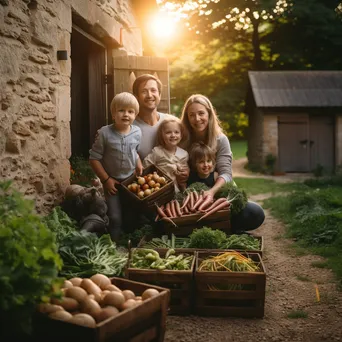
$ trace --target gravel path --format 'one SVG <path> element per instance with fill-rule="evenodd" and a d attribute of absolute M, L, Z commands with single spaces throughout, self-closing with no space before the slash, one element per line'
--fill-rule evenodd
<path fill-rule="evenodd" d="M 264 319 L 251 319 L 222 317 L 168 316 L 165 342 L 187 342 L 194 341 L 217 342 L 225 341 L 236 342 L 282 341 L 319 342 L 342 341 L 342 292 L 338 290 L 331 271 L 315 267 L 311 264 L 324 260 L 318 256 L 306 255 L 298 255 L 292 245 L 292 241 L 284 238 L 285 229 L 283 224 L 275 219 L 266 210 L 266 219 L 263 225 L 253 232 L 264 237 L 265 249 L 263 260 L 267 270 L 265 314 Z M 245 161 L 238 160 L 234 162 L 233 169 L 234 177 L 240 177 L 253 176 L 242 168 Z M 305 175 L 267 176 L 280 181 L 286 181 L 297 180 L 305 177 Z M 308 314 L 306 318 L 290 319 L 288 315 L 297 311 Z M 315 286 L 318 286 L 321 301 L 317 301 Z M 261 202 L 266 196 L 259 196 L 250 199 Z"/>

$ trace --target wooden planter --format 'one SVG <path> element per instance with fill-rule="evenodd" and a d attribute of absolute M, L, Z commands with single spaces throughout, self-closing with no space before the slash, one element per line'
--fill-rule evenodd
<path fill-rule="evenodd" d="M 167 183 L 159 190 L 144 198 L 140 199 L 136 194 L 131 192 L 127 187 L 128 185 L 132 183 L 136 180 L 136 176 L 133 175 L 121 182 L 121 187 L 123 195 L 127 201 L 135 207 L 143 211 L 155 212 L 155 203 L 160 206 L 174 199 L 175 194 L 174 181 L 172 180 L 166 175 L 155 165 L 149 165 L 143 172 L 143 176 L 155 171 L 161 176 L 165 177 Z"/>
<path fill-rule="evenodd" d="M 116 316 L 97 324 L 96 328 L 89 328 L 74 324 L 53 319 L 42 313 L 38 313 L 34 316 L 33 325 L 33 340 L 36 342 L 70 342 L 78 341 L 87 342 L 108 342 L 106 341 L 119 342 L 125 341 L 132 342 L 142 342 L 151 341 L 160 342 L 164 341 L 164 337 L 166 324 L 166 318 L 170 294 L 169 290 L 159 287 L 118 278 L 111 278 L 112 283 L 117 286 L 122 290 L 127 289 L 132 290 L 136 295 L 140 295 L 148 288 L 154 288 L 161 292 L 160 294 L 145 301 L 140 305 L 122 312 Z"/>
<path fill-rule="evenodd" d="M 220 271 L 216 272 L 204 271 L 199 271 L 198 268 L 202 260 L 207 257 L 220 254 L 216 252 L 196 252 L 196 261 L 195 280 L 196 292 L 195 313 L 199 315 L 208 316 L 223 316 L 246 317 L 255 317 L 262 318 L 264 315 L 265 289 L 266 285 L 266 273 L 264 265 L 258 253 L 241 253 L 250 258 L 258 264 L 260 268 L 260 272 L 226 272 Z M 241 285 L 243 289 L 237 290 L 210 290 L 208 286 L 223 287 L 224 288 L 233 284 Z"/>
<path fill-rule="evenodd" d="M 190 270 L 167 270 L 145 269 L 141 269 L 128 267 L 127 273 L 128 278 L 134 280 L 154 285 L 163 286 L 161 287 L 170 289 L 170 307 L 169 314 L 186 315 L 191 313 L 193 306 L 193 294 L 194 290 L 193 286 L 194 284 L 193 280 L 195 264 L 195 255 L 188 253 L 194 256 Z M 167 249 L 159 251 L 160 256 L 164 257 L 166 253 Z M 176 252 L 176 256 L 182 253 Z"/>
<path fill-rule="evenodd" d="M 217 212 L 207 218 L 197 222 L 200 217 L 203 216 L 203 213 L 199 213 L 187 215 L 181 216 L 183 217 L 172 218 L 173 222 L 177 225 L 177 227 L 166 221 L 162 221 L 161 234 L 170 234 L 172 233 L 177 236 L 187 236 L 191 234 L 193 230 L 197 228 L 202 228 L 204 225 L 213 229 L 220 229 L 228 234 L 231 232 L 230 219 L 230 209 L 226 209 Z"/>

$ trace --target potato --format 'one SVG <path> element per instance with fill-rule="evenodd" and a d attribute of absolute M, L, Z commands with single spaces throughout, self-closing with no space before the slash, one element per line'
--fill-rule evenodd
<path fill-rule="evenodd" d="M 108 305 L 113 306 L 119 309 L 121 309 L 121 308 L 125 301 L 125 297 L 124 296 L 121 292 L 113 291 L 109 293 L 103 298 L 102 304 L 104 305 Z"/>
<path fill-rule="evenodd" d="M 68 280 L 65 280 L 62 286 L 62 288 L 70 288 L 74 286 L 73 283 Z"/>
<path fill-rule="evenodd" d="M 79 302 L 73 298 L 66 297 L 62 297 L 62 299 L 52 298 L 50 303 L 62 306 L 65 310 L 70 311 L 74 311 L 78 309 L 79 307 Z"/>
<path fill-rule="evenodd" d="M 131 308 L 136 306 L 137 305 L 139 304 L 133 299 L 128 299 L 122 306 L 122 310 L 130 309 Z"/>
<path fill-rule="evenodd" d="M 79 302 L 82 302 L 88 295 L 88 294 L 83 288 L 76 286 L 74 288 L 74 286 L 71 288 L 67 288 L 65 292 L 66 297 L 68 297 L 73 298 Z"/>
<path fill-rule="evenodd" d="M 114 291 L 121 292 L 121 290 L 119 288 L 112 284 L 108 285 L 105 289 L 105 290 Z"/>
<path fill-rule="evenodd" d="M 48 303 L 42 303 L 38 305 L 38 311 L 42 313 L 46 313 L 48 314 L 61 310 L 65 311 L 64 310 L 64 308 L 62 306 Z"/>
<path fill-rule="evenodd" d="M 93 294 L 95 297 L 95 299 L 98 303 L 101 299 L 101 292 L 102 292 L 99 286 L 96 285 L 92 280 L 88 279 L 83 279 L 80 285 L 80 287 L 87 291 L 88 294 Z"/>
<path fill-rule="evenodd" d="M 75 277 L 68 280 L 74 285 L 72 286 L 80 286 L 81 283 L 83 279 L 78 277 Z"/>
<path fill-rule="evenodd" d="M 111 283 L 110 279 L 106 276 L 101 274 L 95 274 L 89 279 L 91 280 L 103 290 L 106 289 L 107 286 L 111 284 Z"/>
<path fill-rule="evenodd" d="M 94 328 L 96 327 L 96 323 L 94 318 L 87 314 L 81 313 L 73 316 L 69 322 L 75 324 L 87 327 Z"/>
<path fill-rule="evenodd" d="M 80 308 L 81 312 L 86 313 L 92 316 L 95 316 L 101 309 L 100 305 L 93 299 L 87 298 L 80 304 Z"/>
<path fill-rule="evenodd" d="M 159 294 L 159 291 L 155 289 L 149 288 L 151 289 L 146 289 L 143 293 L 141 297 L 143 301 L 144 300 L 145 300 L 155 296 Z"/>
<path fill-rule="evenodd" d="M 126 290 L 122 291 L 122 293 L 124 296 L 126 300 L 131 299 L 135 299 L 135 295 L 133 291 L 129 290 Z"/>
<path fill-rule="evenodd" d="M 72 314 L 64 310 L 60 310 L 49 314 L 49 317 L 55 319 L 65 321 L 69 321 L 73 316 Z"/>
<path fill-rule="evenodd" d="M 113 317 L 119 314 L 119 310 L 115 307 L 111 306 L 106 306 L 94 316 L 95 319 L 98 323 L 103 321 L 111 317 Z"/>

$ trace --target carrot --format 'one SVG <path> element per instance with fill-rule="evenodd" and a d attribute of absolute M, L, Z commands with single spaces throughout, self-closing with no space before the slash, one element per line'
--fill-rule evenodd
<path fill-rule="evenodd" d="M 166 216 L 161 207 L 159 207 L 155 202 L 155 204 L 157 211 L 158 214 L 157 217 L 159 216 L 162 217 L 166 217 Z"/>
<path fill-rule="evenodd" d="M 194 205 L 194 192 L 191 192 L 190 195 L 190 199 L 188 203 L 188 207 L 191 212 Z"/>
<path fill-rule="evenodd" d="M 190 211 L 189 210 L 187 206 L 186 206 L 183 208 L 184 214 L 188 215 L 186 214 L 189 214 Z"/>
<path fill-rule="evenodd" d="M 210 198 L 209 196 L 207 197 L 203 200 L 201 204 L 198 208 L 199 211 L 204 210 L 206 207 L 210 206 L 210 205 L 212 202 L 211 196 Z"/>
<path fill-rule="evenodd" d="M 203 201 L 203 195 L 201 194 L 198 199 L 194 204 L 193 209 L 194 211 L 200 206 Z"/>
<path fill-rule="evenodd" d="M 156 216 L 154 221 L 156 222 L 160 219 L 160 215 L 158 213 L 157 216 Z"/>
<path fill-rule="evenodd" d="M 178 227 L 177 226 L 173 220 L 171 218 L 167 217 L 164 217 L 160 220 L 165 220 L 163 221 L 170 222 L 174 227 Z"/>
<path fill-rule="evenodd" d="M 210 208 L 203 209 L 199 211 L 201 211 L 206 212 L 212 209 L 219 204 L 227 201 L 226 198 L 220 198 L 218 199 L 211 204 L 212 205 L 208 207 Z"/>
<path fill-rule="evenodd" d="M 171 217 L 172 217 L 172 213 L 170 209 L 170 202 L 168 202 L 165 207 L 165 210 L 166 216 Z"/>
<path fill-rule="evenodd" d="M 175 201 L 175 209 L 178 217 L 179 215 L 179 217 L 182 216 L 182 214 L 179 202 L 176 200 Z"/>
<path fill-rule="evenodd" d="M 205 214 L 198 219 L 197 222 L 198 222 L 203 219 L 207 217 L 224 208 L 230 205 L 227 201 L 226 199 L 226 201 L 219 204 L 215 207 L 209 211 L 205 212 L 207 213 Z"/>
<path fill-rule="evenodd" d="M 190 192 L 188 192 L 186 197 L 184 199 L 182 204 L 181 209 L 184 209 L 188 203 L 190 199 Z"/>
<path fill-rule="evenodd" d="M 170 209 L 172 216 L 173 217 L 177 217 L 176 211 L 175 210 L 175 206 L 174 201 L 173 199 L 170 203 Z"/>
<path fill-rule="evenodd" d="M 193 192 L 194 200 L 194 202 L 197 202 L 199 198 L 199 195 L 195 189 Z"/>

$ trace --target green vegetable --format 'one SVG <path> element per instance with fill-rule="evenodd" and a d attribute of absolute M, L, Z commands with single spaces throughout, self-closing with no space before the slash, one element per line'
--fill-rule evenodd
<path fill-rule="evenodd" d="M 139 247 L 146 248 L 153 248 L 151 249 L 158 248 L 187 248 L 189 245 L 189 238 L 182 238 L 176 237 L 173 233 L 170 240 L 167 235 L 160 236 L 162 237 L 160 238 L 153 238 L 149 241 L 145 242 L 143 239 L 139 245 Z"/>
<path fill-rule="evenodd" d="M 20 340 L 13 335 L 29 331 L 31 316 L 35 309 L 36 305 L 46 298 L 51 296 L 53 292 L 57 290 L 61 281 L 57 279 L 58 272 L 63 264 L 57 252 L 57 247 L 54 240 L 54 236 L 34 211 L 34 203 L 24 198 L 22 194 L 11 188 L 11 182 L 0 182 L 0 318 L 0 340 L 9 341 Z"/>
<path fill-rule="evenodd" d="M 221 248 L 224 249 L 232 249 L 251 250 L 260 250 L 261 246 L 261 244 L 259 240 L 247 234 L 243 234 L 239 235 L 234 234 L 232 235 L 227 237 L 227 239 L 221 244 Z"/>
<path fill-rule="evenodd" d="M 215 195 L 215 199 L 216 198 L 226 197 L 228 200 L 232 200 L 231 204 L 230 209 L 232 215 L 238 214 L 240 211 L 244 209 L 248 201 L 247 195 L 245 191 L 241 189 L 240 189 L 232 182 L 227 182 L 229 183 L 225 183 Z"/>
<path fill-rule="evenodd" d="M 119 242 L 118 243 L 119 247 L 120 246 L 128 247 L 128 242 L 130 239 L 132 246 L 137 246 L 140 241 L 145 237 L 148 237 L 153 235 L 154 231 L 153 232 L 153 228 L 151 225 L 145 224 L 139 229 L 137 229 L 131 233 L 125 234 L 121 237 Z"/>
<path fill-rule="evenodd" d="M 226 234 L 222 231 L 218 230 L 214 230 L 208 227 L 204 227 L 199 229 L 195 229 L 189 236 L 190 240 L 189 246 L 190 248 L 209 249 L 218 249 L 226 239 L 227 238 Z"/>
<path fill-rule="evenodd" d="M 209 187 L 203 183 L 201 182 L 197 182 L 193 183 L 187 187 L 187 190 L 194 190 L 198 192 L 199 194 L 202 190 L 205 191 L 209 190 Z"/>

